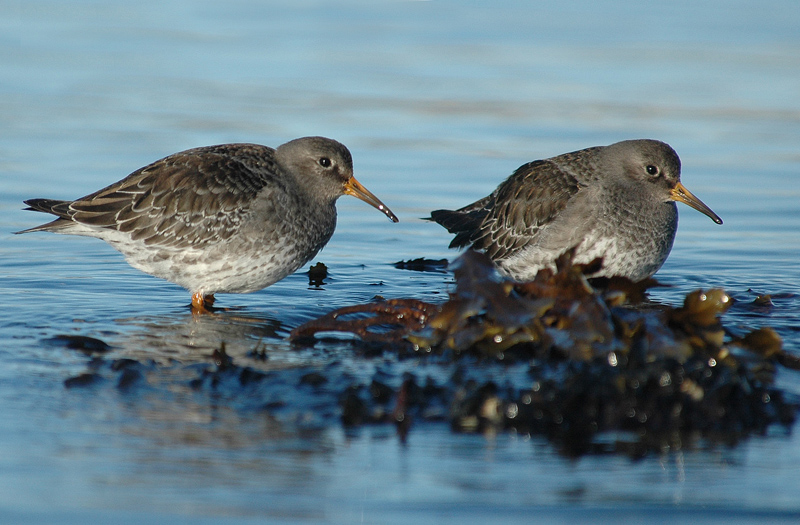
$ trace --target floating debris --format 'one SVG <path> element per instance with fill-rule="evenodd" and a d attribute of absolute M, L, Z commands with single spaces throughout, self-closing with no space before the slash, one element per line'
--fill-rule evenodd
<path fill-rule="evenodd" d="M 399 261 L 393 264 L 396 269 L 402 269 L 414 271 L 425 272 L 446 273 L 449 263 L 447 259 L 440 259 L 436 260 L 423 258 L 419 258 L 406 261 Z"/>
<path fill-rule="evenodd" d="M 318 262 L 310 267 L 307 273 L 309 280 L 309 286 L 317 287 L 321 287 L 325 284 L 324 280 L 328 277 L 328 270 L 326 265 L 322 262 Z"/>

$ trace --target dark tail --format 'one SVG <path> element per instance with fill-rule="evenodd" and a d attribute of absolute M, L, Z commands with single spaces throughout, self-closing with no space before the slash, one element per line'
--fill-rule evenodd
<path fill-rule="evenodd" d="M 482 220 L 485 214 L 477 211 L 467 212 L 460 210 L 434 210 L 429 219 L 441 225 L 451 233 L 455 234 L 455 238 L 449 243 L 449 248 L 460 248 L 468 246 L 473 243 L 475 234 L 479 233 Z"/>
<path fill-rule="evenodd" d="M 30 199 L 23 202 L 28 206 L 25 211 L 34 211 L 52 214 L 58 217 L 55 221 L 32 228 L 13 233 L 19 234 L 37 231 L 56 231 L 71 222 L 69 211 L 69 206 L 72 201 L 68 201 L 51 199 Z"/>
<path fill-rule="evenodd" d="M 30 199 L 24 201 L 24 204 L 28 205 L 27 211 L 35 211 L 53 214 L 61 218 L 69 218 L 68 209 L 71 201 L 51 199 Z"/>

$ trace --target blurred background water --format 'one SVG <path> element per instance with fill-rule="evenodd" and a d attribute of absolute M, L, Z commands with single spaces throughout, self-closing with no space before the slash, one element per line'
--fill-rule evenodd
<path fill-rule="evenodd" d="M 375 296 L 435 299 L 448 291 L 450 275 L 397 270 L 390 263 L 414 257 L 453 258 L 444 229 L 419 219 L 433 209 L 459 207 L 485 195 L 523 162 L 629 138 L 656 138 L 670 143 L 683 158 L 683 182 L 725 220 L 723 227 L 681 204 L 681 224 L 672 255 L 656 277 L 673 287 L 655 292 L 657 299 L 675 303 L 693 288 L 723 287 L 743 303 L 762 293 L 772 294 L 775 308 L 766 316 L 735 306 L 726 316 L 726 325 L 777 328 L 789 352 L 800 352 L 799 264 L 800 230 L 800 8 L 794 0 L 631 2 L 614 1 L 538 2 L 418 1 L 158 2 L 13 1 L 0 3 L 0 340 L 0 521 L 7 522 L 161 521 L 440 522 L 619 520 L 792 521 L 800 515 L 800 442 L 794 433 L 755 437 L 734 448 L 690 450 L 637 461 L 614 457 L 562 458 L 543 441 L 510 435 L 490 437 L 452 434 L 444 424 L 415 427 L 404 446 L 389 427 L 346 432 L 338 423 L 298 432 L 265 411 L 247 410 L 246 401 L 221 402 L 178 388 L 167 381 L 131 396 L 112 388 L 66 389 L 63 381 L 86 369 L 88 357 L 48 341 L 62 334 L 94 336 L 112 344 L 114 355 L 166 363 L 204 363 L 223 340 L 230 354 L 242 358 L 260 342 L 269 353 L 268 369 L 324 366 L 325 355 L 293 350 L 284 340 L 290 329 L 333 308 L 367 301 Z M 218 297 L 235 312 L 212 319 L 192 319 L 185 290 L 130 269 L 119 254 L 99 240 L 11 233 L 43 222 L 43 216 L 21 211 L 23 198 L 73 198 L 87 194 L 158 158 L 186 148 L 226 142 L 256 142 L 273 146 L 303 135 L 326 135 L 347 144 L 354 156 L 357 177 L 399 215 L 397 225 L 356 199 L 340 199 L 338 232 L 317 258 L 331 273 L 324 287 L 309 286 L 304 270 L 255 295 Z M 789 392 L 800 393 L 800 377 L 781 370 L 777 382 Z"/>

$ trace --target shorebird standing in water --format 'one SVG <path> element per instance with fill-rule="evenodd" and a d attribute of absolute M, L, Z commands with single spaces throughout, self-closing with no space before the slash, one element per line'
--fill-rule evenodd
<path fill-rule="evenodd" d="M 355 196 L 381 211 L 395 223 L 399 220 L 382 202 L 354 178 L 351 153 L 340 143 L 324 137 L 307 137 L 291 141 L 275 149 L 255 144 L 229 144 L 197 148 L 173 154 L 138 170 L 112 185 L 74 201 L 46 199 L 27 199 L 28 209 L 57 215 L 55 221 L 17 233 L 41 231 L 96 237 L 107 242 L 122 253 L 133 267 L 180 285 L 191 292 L 193 308 L 202 310 L 212 305 L 215 293 L 248 293 L 262 289 L 288 276 L 314 257 L 332 236 L 336 225 L 336 199 L 345 194 Z"/>

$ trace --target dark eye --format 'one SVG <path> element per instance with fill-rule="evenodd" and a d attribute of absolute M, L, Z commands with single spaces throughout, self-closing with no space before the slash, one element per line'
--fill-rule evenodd
<path fill-rule="evenodd" d="M 321 157 L 318 161 L 318 162 L 322 167 L 327 168 L 331 166 L 332 164 L 331 160 L 327 157 Z"/>
<path fill-rule="evenodd" d="M 659 169 L 657 166 L 653 165 L 647 165 L 646 168 L 647 173 L 652 176 L 655 176 L 659 174 Z"/>

